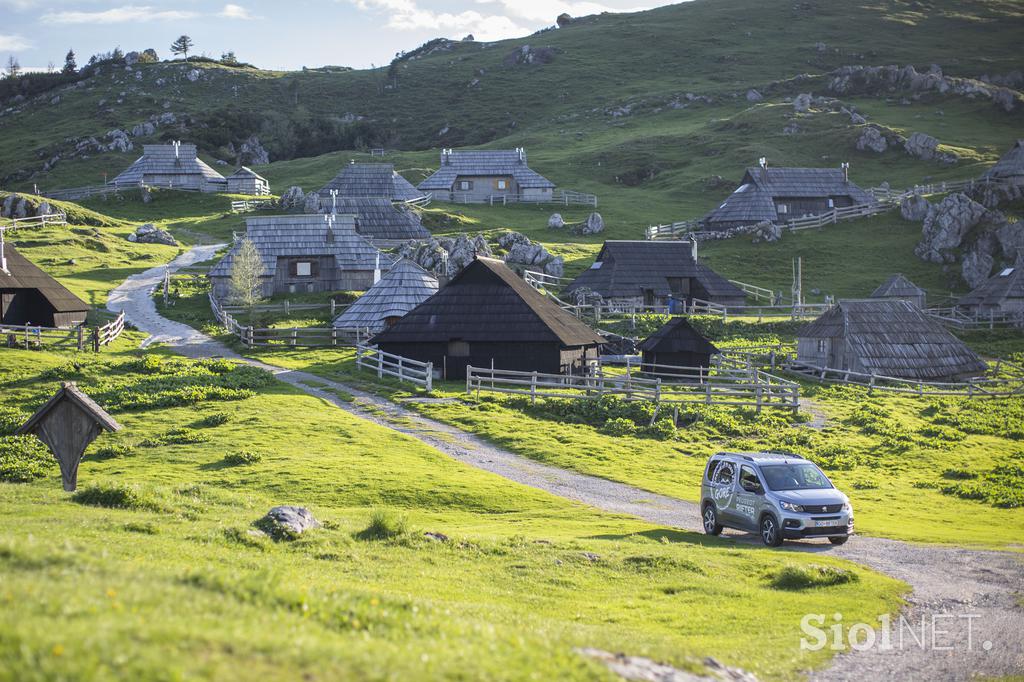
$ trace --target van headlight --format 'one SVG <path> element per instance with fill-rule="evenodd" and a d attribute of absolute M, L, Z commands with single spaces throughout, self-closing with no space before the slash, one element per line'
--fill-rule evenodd
<path fill-rule="evenodd" d="M 853 511 L 851 503 L 847 500 L 843 505 L 842 510 L 848 514 L 852 515 Z"/>
<path fill-rule="evenodd" d="M 782 509 L 793 512 L 803 512 L 804 510 L 803 506 L 801 505 L 785 501 L 780 501 L 780 505 Z"/>

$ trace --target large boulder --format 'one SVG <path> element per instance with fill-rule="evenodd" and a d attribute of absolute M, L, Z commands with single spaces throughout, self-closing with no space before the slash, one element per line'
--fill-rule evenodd
<path fill-rule="evenodd" d="M 969 287 L 973 289 L 987 280 L 995 263 L 995 255 L 999 248 L 999 243 L 994 233 L 989 232 L 982 235 L 971 247 L 965 255 L 961 263 L 961 273 L 962 277 Z"/>
<path fill-rule="evenodd" d="M 291 186 L 281 196 L 279 202 L 282 209 L 288 210 L 298 208 L 304 206 L 305 200 L 305 194 L 301 187 L 297 186 Z"/>
<path fill-rule="evenodd" d="M 29 214 L 30 206 L 26 199 L 22 197 L 19 197 L 12 210 L 11 217 L 17 219 L 26 218 Z"/>
<path fill-rule="evenodd" d="M 52 214 L 55 212 L 49 202 L 45 200 L 43 200 L 35 207 L 34 211 L 34 215 L 39 216 L 43 216 Z"/>
<path fill-rule="evenodd" d="M 915 132 L 905 142 L 904 147 L 907 153 L 912 156 L 925 160 L 931 160 L 936 157 L 939 142 L 936 138 L 921 132 Z"/>
<path fill-rule="evenodd" d="M 812 96 L 806 92 L 798 95 L 794 98 L 793 103 L 794 111 L 798 113 L 807 113 L 810 111 L 813 100 Z"/>
<path fill-rule="evenodd" d="M 239 162 L 243 164 L 252 165 L 265 165 L 271 162 L 269 152 L 265 149 L 256 135 L 252 135 L 240 144 L 238 151 Z"/>
<path fill-rule="evenodd" d="M 303 212 L 307 214 L 315 214 L 320 212 L 321 204 L 319 194 L 315 192 L 306 193 L 303 203 Z"/>
<path fill-rule="evenodd" d="M 549 229 L 560 229 L 565 226 L 565 222 L 563 218 L 560 213 L 554 213 L 549 217 L 547 225 Z"/>
<path fill-rule="evenodd" d="M 267 514 L 256 523 L 257 527 L 271 537 L 277 540 L 291 540 L 310 530 L 321 527 L 320 523 L 307 508 L 295 506 L 286 505 L 272 508 Z"/>
<path fill-rule="evenodd" d="M 131 151 L 134 147 L 129 135 L 125 130 L 116 129 L 108 132 L 107 137 L 111 140 L 104 148 L 110 151 L 125 152 Z"/>
<path fill-rule="evenodd" d="M 903 219 L 914 222 L 922 222 L 927 216 L 932 206 L 924 197 L 918 194 L 914 194 L 904 199 L 900 205 L 900 212 Z"/>
<path fill-rule="evenodd" d="M 749 89 L 746 94 L 746 101 L 754 103 L 759 102 L 764 99 L 763 95 L 756 89 Z"/>
<path fill-rule="evenodd" d="M 573 232 L 579 235 L 588 235 L 597 234 L 604 231 L 604 224 L 602 216 L 596 212 L 592 212 L 585 221 L 574 227 Z"/>
<path fill-rule="evenodd" d="M 150 223 L 146 223 L 138 227 L 135 232 L 128 236 L 128 240 L 132 242 L 141 243 L 162 244 L 176 247 L 178 243 L 170 233 L 163 230 Z"/>
<path fill-rule="evenodd" d="M 432 238 L 426 241 L 410 240 L 399 249 L 399 256 L 412 261 L 429 272 L 435 272 L 443 274 L 443 266 L 447 252 L 436 239 Z"/>
<path fill-rule="evenodd" d="M 948 196 L 930 211 L 924 220 L 921 239 L 915 248 L 915 253 L 924 260 L 939 263 L 951 263 L 956 261 L 952 251 L 960 246 L 965 235 L 985 217 L 988 212 L 983 206 L 962 193 L 955 193 Z"/>
<path fill-rule="evenodd" d="M 16 194 L 9 194 L 4 200 L 2 206 L 2 217 L 8 218 L 13 217 L 13 211 L 16 203 L 20 200 L 20 196 Z"/>
<path fill-rule="evenodd" d="M 151 120 L 134 125 L 131 131 L 131 135 L 134 137 L 150 136 L 156 133 L 156 126 Z"/>
<path fill-rule="evenodd" d="M 498 236 L 498 243 L 501 248 L 508 250 L 512 249 L 515 245 L 524 244 L 528 244 L 532 241 L 527 236 L 521 233 L 513 231 L 508 231 Z"/>

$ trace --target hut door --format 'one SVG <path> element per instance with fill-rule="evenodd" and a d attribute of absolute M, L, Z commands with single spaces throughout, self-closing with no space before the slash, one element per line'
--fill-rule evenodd
<path fill-rule="evenodd" d="M 655 301 L 654 293 L 654 289 L 643 289 L 643 302 L 645 306 L 653 306 Z"/>

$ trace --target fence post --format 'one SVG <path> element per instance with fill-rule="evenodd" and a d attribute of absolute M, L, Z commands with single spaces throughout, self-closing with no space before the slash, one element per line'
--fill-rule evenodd
<path fill-rule="evenodd" d="M 537 371 L 533 371 L 531 377 L 531 404 L 535 404 L 536 400 L 537 378 Z M 493 372 L 492 374 L 492 381 L 493 379 Z"/>
<path fill-rule="evenodd" d="M 755 390 L 756 404 L 756 413 L 759 414 L 761 413 L 762 405 L 762 386 L 758 383 Z"/>
<path fill-rule="evenodd" d="M 330 306 L 331 318 L 335 317 L 335 313 L 336 305 L 335 299 L 332 297 L 330 301 Z"/>
<path fill-rule="evenodd" d="M 404 382 L 403 369 L 403 358 L 399 356 L 397 363 L 398 367 L 398 379 L 400 382 Z"/>
<path fill-rule="evenodd" d="M 100 343 L 99 332 L 98 328 L 94 327 L 93 330 L 93 348 L 94 352 L 99 352 L 100 348 Z"/>
<path fill-rule="evenodd" d="M 333 327 L 332 326 L 331 337 L 331 343 L 332 347 L 337 345 L 337 328 Z M 333 300 L 332 302 L 332 308 L 333 306 Z"/>
<path fill-rule="evenodd" d="M 245 342 L 248 348 L 252 348 L 254 345 L 254 329 L 251 325 L 246 328 L 246 335 L 247 339 Z"/>
<path fill-rule="evenodd" d="M 290 345 L 293 347 L 297 345 L 297 328 L 292 328 L 291 332 Z M 287 305 L 287 300 L 286 303 Z"/>
<path fill-rule="evenodd" d="M 471 382 L 472 372 L 474 368 L 470 365 L 467 365 L 466 372 L 466 391 L 470 396 L 472 391 L 471 386 Z"/>
<path fill-rule="evenodd" d="M 655 402 L 660 405 L 661 395 L 661 385 L 662 379 L 659 377 L 656 382 L 655 387 Z"/>
<path fill-rule="evenodd" d="M 377 352 L 378 374 L 378 379 L 383 379 L 383 374 L 384 352 L 378 348 Z"/>
<path fill-rule="evenodd" d="M 431 361 L 427 361 L 425 369 L 425 388 L 428 393 L 432 391 L 432 384 L 433 364 Z"/>
<path fill-rule="evenodd" d="M 84 350 L 84 328 L 80 325 L 77 330 L 77 347 L 79 351 Z"/>
<path fill-rule="evenodd" d="M 288 299 L 285 299 L 283 304 L 285 316 L 289 316 L 290 312 L 290 308 Z"/>

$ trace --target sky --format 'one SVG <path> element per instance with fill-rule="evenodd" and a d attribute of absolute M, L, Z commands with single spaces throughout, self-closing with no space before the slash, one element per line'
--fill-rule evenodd
<path fill-rule="evenodd" d="M 169 46 L 178 35 L 187 34 L 194 40 L 196 54 L 217 57 L 230 50 L 241 60 L 269 69 L 296 69 L 306 66 L 340 65 L 361 68 L 386 64 L 400 51 L 412 49 L 433 37 L 460 39 L 471 33 L 478 41 L 490 41 L 526 35 L 555 23 L 555 18 L 564 11 L 575 17 L 602 12 L 635 11 L 671 3 L 663 0 L 446 0 L 253 0 L 35 0 L 0 0 L 0 59 L 5 65 L 12 54 L 25 69 L 44 69 L 51 63 L 60 67 L 69 48 L 75 51 L 80 66 L 93 54 L 108 52 L 119 46 L 124 52 L 154 48 L 162 59 L 170 57 Z"/>

